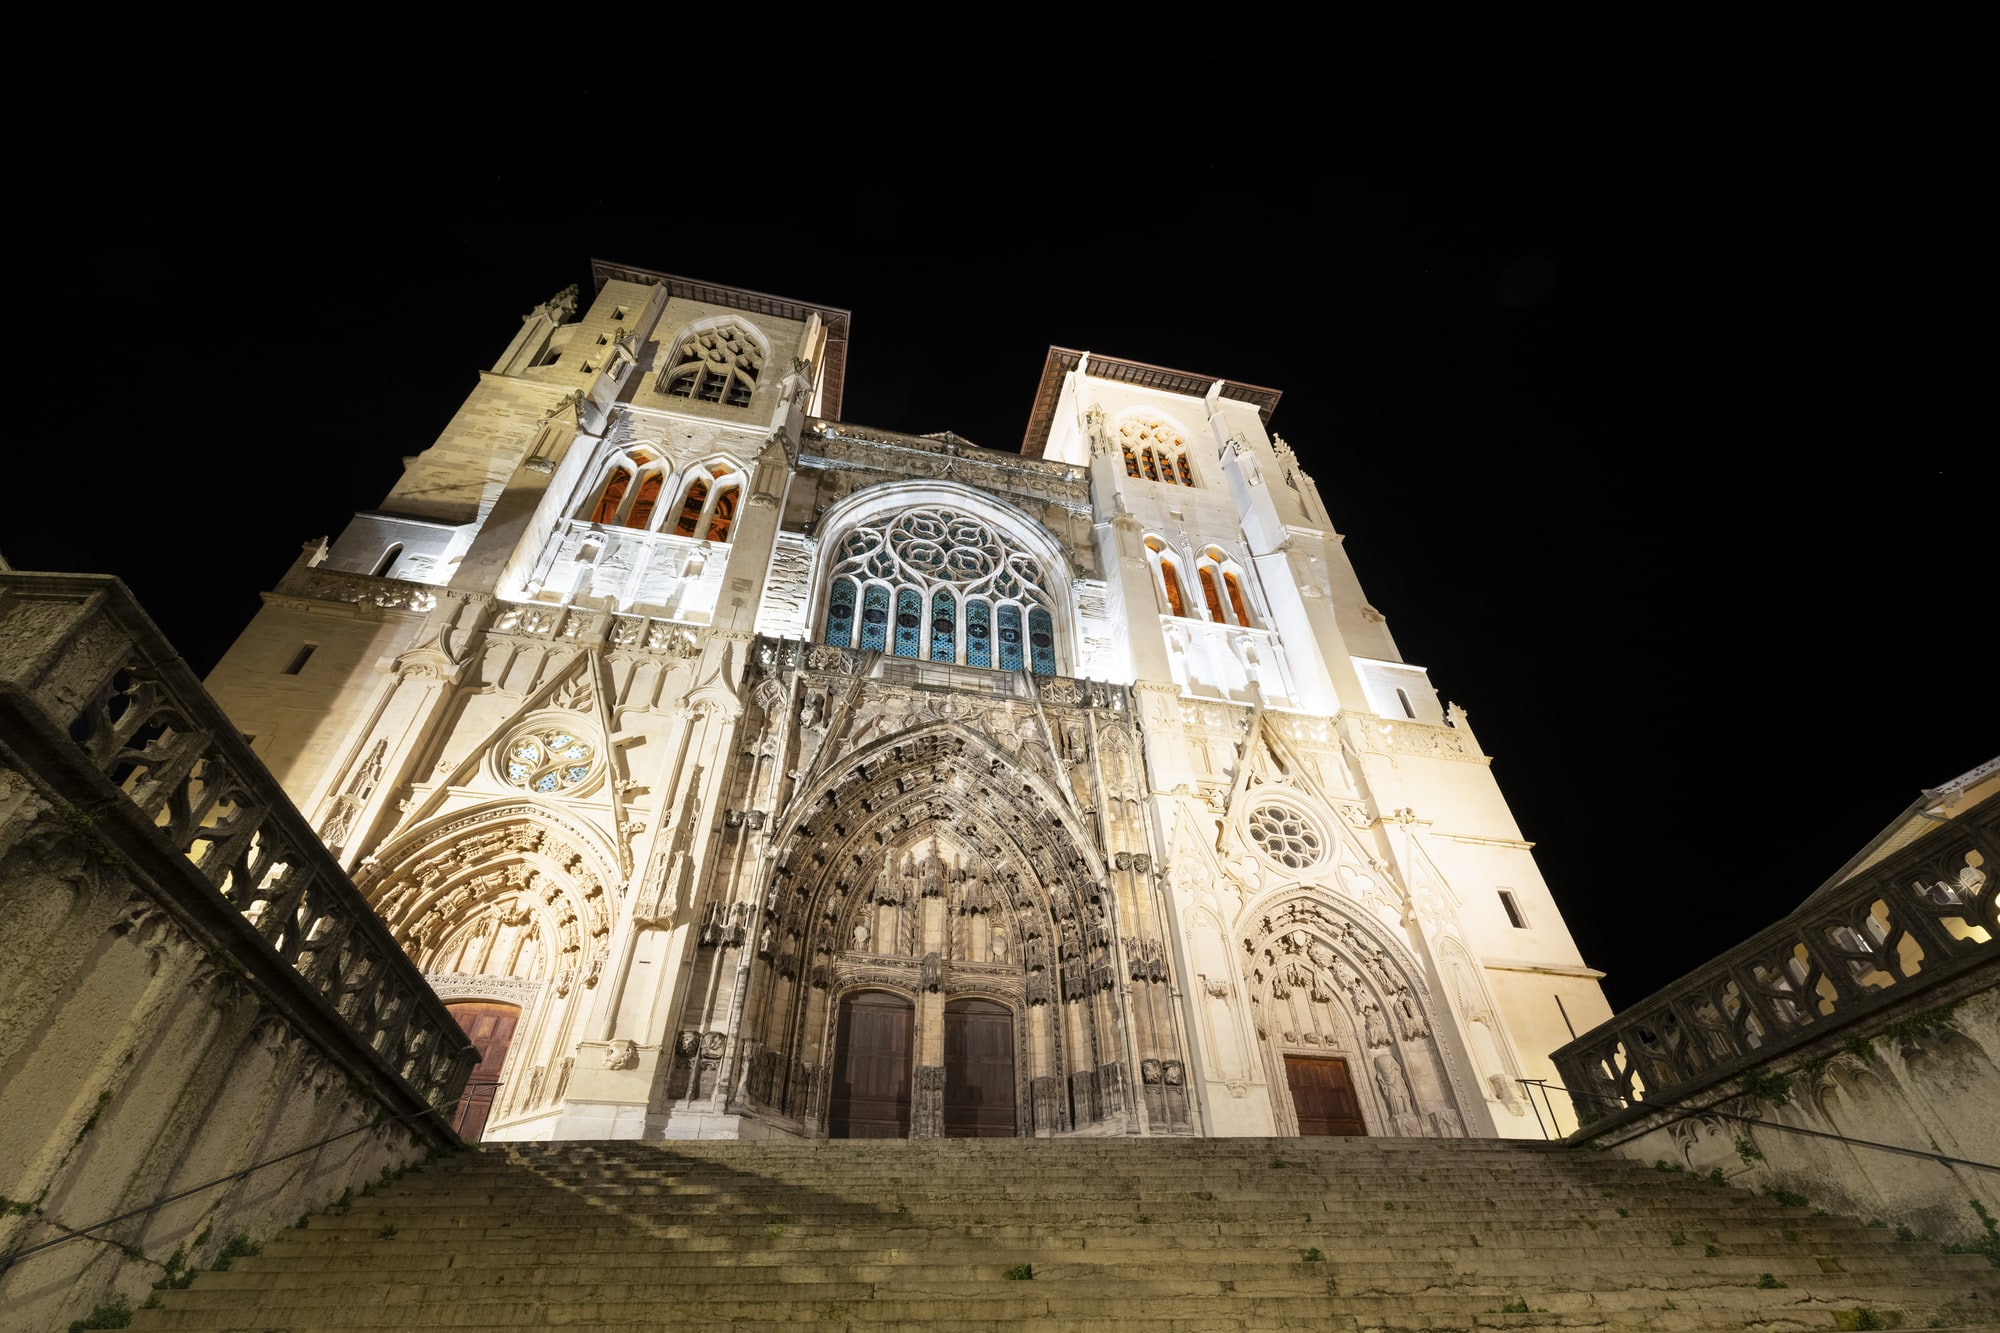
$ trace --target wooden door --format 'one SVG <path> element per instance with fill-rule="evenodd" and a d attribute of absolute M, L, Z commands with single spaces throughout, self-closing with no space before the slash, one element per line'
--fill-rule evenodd
<path fill-rule="evenodd" d="M 1301 1136 L 1365 1136 L 1367 1132 L 1344 1058 L 1306 1057 L 1286 1055 L 1285 1069 Z"/>
<path fill-rule="evenodd" d="M 480 1060 L 469 1079 L 453 1125 L 466 1141 L 475 1141 L 480 1138 L 500 1083 L 501 1072 L 521 1011 L 518 1006 L 492 1002 L 462 1002 L 447 1005 L 447 1010 L 480 1053 Z"/>
<path fill-rule="evenodd" d="M 1013 1014 L 1003 1005 L 987 1000 L 963 999 L 948 1002 L 945 1008 L 945 1086 L 943 1119 L 946 1137 L 1012 1137 L 1017 1133 Z"/>
<path fill-rule="evenodd" d="M 833 1087 L 828 1117 L 828 1134 L 834 1138 L 908 1137 L 910 1125 L 913 1007 L 910 1000 L 884 992 L 862 991 L 843 998 L 838 1012 Z"/>

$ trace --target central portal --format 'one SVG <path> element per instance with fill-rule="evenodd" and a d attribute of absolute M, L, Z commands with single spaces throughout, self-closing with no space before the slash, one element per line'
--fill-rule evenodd
<path fill-rule="evenodd" d="M 1017 1134 L 1016 1083 L 1014 1056 L 1014 1022 L 1012 1012 L 998 1002 L 976 999 L 958 999 L 945 1005 L 945 1080 L 943 1128 L 947 1137 L 1012 1137 Z"/>
<path fill-rule="evenodd" d="M 844 997 L 839 1007 L 832 1092 L 827 1131 L 832 1138 L 904 1138 L 910 1135 L 913 1007 L 909 999 L 882 991 L 860 991 Z"/>

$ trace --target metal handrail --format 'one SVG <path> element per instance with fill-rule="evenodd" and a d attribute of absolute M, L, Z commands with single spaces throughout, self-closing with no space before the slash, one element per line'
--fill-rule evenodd
<path fill-rule="evenodd" d="M 441 1114 L 461 1101 L 462 1097 L 417 1111 L 383 1118 L 351 1129 L 293 1151 L 244 1168 L 153 1202 L 143 1207 L 125 1212 L 81 1228 L 65 1229 L 65 1235 L 0 1255 L 0 1275 L 27 1257 L 77 1239 L 90 1239 L 109 1244 L 116 1243 L 89 1234 L 120 1222 L 152 1212 L 178 1201 L 248 1176 L 265 1168 L 311 1152 L 359 1133 L 402 1121 L 416 1119 L 436 1113 Z M 58 1222 L 48 1221 L 48 1225 L 61 1226 Z"/>
<path fill-rule="evenodd" d="M 1708 1115 L 1786 1132 L 1909 1156 L 1928 1159 L 1950 1166 L 1962 1166 L 1985 1171 L 2000 1172 L 2000 1164 L 1960 1158 L 1938 1152 L 1882 1143 L 1758 1118 L 1718 1109 L 1716 1103 L 1695 1107 L 1675 1102 L 1641 1102 L 1643 1108 L 1680 1112 L 1671 1118 L 1599 1147 L 1606 1149 L 1615 1148 L 1664 1127 L 1697 1115 Z M 1541 1087 L 1545 1098 L 1551 1089 L 1563 1092 L 1572 1098 L 1586 1097 L 1622 1110 L 1631 1105 L 1621 1098 L 1608 1098 L 1598 1094 L 1577 1091 L 1542 1079 L 1516 1079 L 1521 1083 Z M 1552 1103 L 1549 1111 L 1553 1120 L 1554 1113 Z"/>

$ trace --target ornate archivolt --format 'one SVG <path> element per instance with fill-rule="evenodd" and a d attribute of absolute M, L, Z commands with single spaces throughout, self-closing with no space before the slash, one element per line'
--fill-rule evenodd
<path fill-rule="evenodd" d="M 567 996 L 577 985 L 594 986 L 601 972 L 613 912 L 605 887 L 612 882 L 605 855 L 591 836 L 536 805 L 502 804 L 413 831 L 382 852 L 366 890 L 371 904 L 412 958 L 426 973 L 504 976 L 548 983 L 557 997 Z"/>
<path fill-rule="evenodd" d="M 747 1081 L 751 1098 L 812 1126 L 823 1126 L 838 999 L 855 989 L 885 989 L 912 996 L 976 996 L 998 1000 L 1015 1011 L 1019 1120 L 1024 1132 L 1059 1132 L 1124 1114 L 1136 1092 L 1120 1029 L 1118 932 L 1101 862 L 1050 777 L 1031 771 L 983 736 L 952 720 L 918 726 L 847 754 L 807 787 L 777 831 L 776 867 L 756 920 L 740 922 L 769 971 L 762 1003 L 749 1024 L 758 1054 Z M 921 1128 L 926 1070 L 919 1065 L 916 1110 Z M 1163 1062 L 1154 1059 L 1144 1078 L 1164 1078 Z M 680 1045 L 699 1050 L 700 1034 L 686 1034 Z"/>
<path fill-rule="evenodd" d="M 1239 928 L 1242 970 L 1258 1039 L 1273 1088 L 1284 1088 L 1283 1057 L 1287 1054 L 1344 1057 L 1373 1131 L 1402 1136 L 1459 1136 L 1465 1134 L 1463 1095 L 1449 1050 L 1436 1040 L 1436 1007 L 1417 961 L 1405 946 L 1367 914 L 1311 888 L 1283 891 L 1253 908 Z M 1287 1095 L 1280 1100 L 1281 1129 L 1296 1130 Z"/>

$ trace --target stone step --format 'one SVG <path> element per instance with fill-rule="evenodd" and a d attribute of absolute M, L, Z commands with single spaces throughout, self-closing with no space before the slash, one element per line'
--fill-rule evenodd
<path fill-rule="evenodd" d="M 2000 1283 L 1985 1262 L 1692 1177 L 1613 1159 L 1525 1145 L 1365 1141 L 1001 1141 L 909 1143 L 496 1145 L 451 1158 L 281 1234 L 226 1273 L 208 1273 L 135 1318 L 134 1329 L 285 1329 L 289 1333 L 395 1328 L 679 1328 L 1045 1329 L 1394 1331 L 1447 1328 L 1826 1329 L 1841 1309 L 1897 1310 L 1907 1328 L 2000 1310 Z"/>

